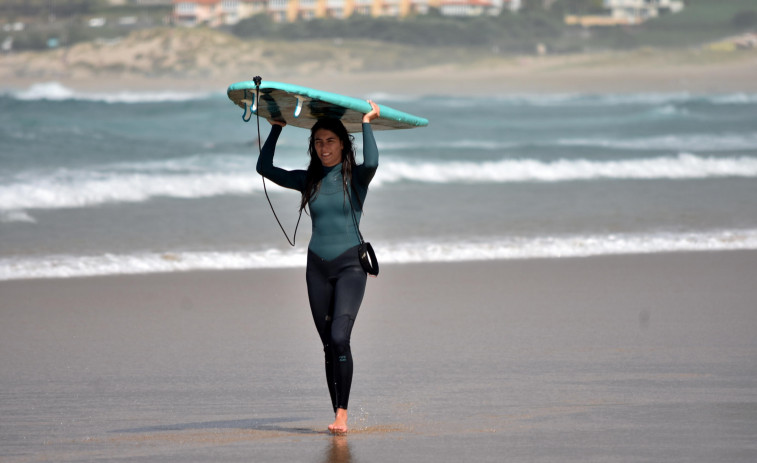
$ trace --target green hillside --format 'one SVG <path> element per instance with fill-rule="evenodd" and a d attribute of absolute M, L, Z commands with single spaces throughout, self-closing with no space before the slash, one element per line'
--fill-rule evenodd
<path fill-rule="evenodd" d="M 429 48 L 462 47 L 477 53 L 505 55 L 533 54 L 538 50 L 545 50 L 552 54 L 610 50 L 630 50 L 645 47 L 675 48 L 696 46 L 730 36 L 757 30 L 757 0 L 686 0 L 684 11 L 650 20 L 639 26 L 585 28 L 565 25 L 564 18 L 567 14 L 605 14 L 601 0 L 556 0 L 546 9 L 542 0 L 524 0 L 522 11 L 514 13 L 504 9 L 499 16 L 457 17 L 442 16 L 438 11 L 401 19 L 358 16 L 346 19 L 317 19 L 292 23 L 274 23 L 268 16 L 260 15 L 244 20 L 235 26 L 224 30 L 244 40 L 263 40 L 295 42 L 318 40 L 350 41 L 361 40 Z M 14 51 L 47 49 L 50 39 L 62 46 L 102 39 L 112 40 L 127 36 L 135 30 L 154 27 L 170 14 L 170 8 L 108 7 L 101 0 L 67 0 L 55 3 L 44 0 L 25 2 L 18 0 L 0 0 L 0 18 L 9 21 L 21 13 L 31 14 L 38 10 L 44 12 L 54 7 L 57 14 L 67 11 L 64 7 L 80 6 L 80 13 L 58 18 L 55 22 L 39 20 L 23 30 L 7 32 L 2 39 L 12 39 Z M 99 15 L 108 20 L 104 27 L 88 27 L 86 13 Z M 118 16 L 131 13 L 139 22 L 133 25 L 118 25 Z"/>
<path fill-rule="evenodd" d="M 605 29 L 596 28 L 592 32 L 591 45 L 609 48 L 633 48 L 646 46 L 665 47 L 681 47 L 694 46 L 750 31 L 757 32 L 757 0 L 686 0 L 684 9 L 681 13 L 667 15 L 648 21 L 637 27 L 621 27 Z"/>
<path fill-rule="evenodd" d="M 553 53 L 577 52 L 587 50 L 632 49 L 642 47 L 690 47 L 757 28 L 757 0 L 687 0 L 682 12 L 650 20 L 639 26 L 599 27 L 588 29 L 563 24 L 565 15 L 577 13 L 600 14 L 607 11 L 597 7 L 597 0 L 556 0 L 547 10 L 540 1 L 526 1 L 524 8 L 516 14 L 506 10 L 496 17 L 478 17 L 470 18 L 446 17 L 436 13 L 403 19 L 354 17 L 344 20 L 320 19 L 287 24 L 274 24 L 261 15 L 244 21 L 233 28 L 233 34 L 245 38 L 268 38 L 280 40 L 298 40 L 338 38 L 343 39 L 370 38 L 377 41 L 401 43 L 419 46 L 460 46 L 490 49 L 505 54 L 534 53 L 540 43 Z"/>

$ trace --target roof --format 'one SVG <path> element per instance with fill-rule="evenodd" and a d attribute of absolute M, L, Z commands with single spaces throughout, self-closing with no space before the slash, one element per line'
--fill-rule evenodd
<path fill-rule="evenodd" d="M 206 5 L 215 5 L 221 2 L 223 0 L 173 0 L 174 5 L 175 4 L 182 3 L 190 3 Z"/>
<path fill-rule="evenodd" d="M 441 0 L 441 6 L 451 6 L 455 5 L 462 6 L 473 6 L 490 7 L 494 6 L 492 2 L 485 0 Z"/>

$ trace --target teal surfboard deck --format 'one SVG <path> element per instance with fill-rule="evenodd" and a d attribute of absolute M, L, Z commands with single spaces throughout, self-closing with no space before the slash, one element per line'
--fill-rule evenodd
<path fill-rule="evenodd" d="M 259 101 L 256 101 L 256 89 L 254 81 L 245 81 L 232 84 L 228 87 L 227 94 L 232 102 L 243 109 L 243 119 L 248 120 L 255 114 L 262 118 L 285 121 L 289 125 L 310 129 L 318 118 L 336 118 L 341 120 L 349 132 L 360 132 L 362 128 L 362 116 L 372 109 L 367 101 L 338 94 L 290 84 L 268 81 L 261 81 Z M 376 130 L 407 129 L 429 125 L 427 119 L 409 114 L 384 105 L 379 105 L 381 116 L 371 122 L 372 128 Z"/>

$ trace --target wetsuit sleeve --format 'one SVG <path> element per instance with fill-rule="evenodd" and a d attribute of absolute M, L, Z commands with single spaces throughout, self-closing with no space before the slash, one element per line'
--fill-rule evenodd
<path fill-rule="evenodd" d="M 376 143 L 370 123 L 362 123 L 363 145 L 363 155 L 364 161 L 356 173 L 356 179 L 360 186 L 367 189 L 368 186 L 375 174 L 378 167 L 379 157 L 378 149 Z"/>
<path fill-rule="evenodd" d="M 306 171 L 302 170 L 296 170 L 290 171 L 273 166 L 273 160 L 276 144 L 282 131 L 282 127 L 278 125 L 273 125 L 270 133 L 266 141 L 261 150 L 256 169 L 259 174 L 279 185 L 283 187 L 301 191 L 305 188 Z"/>

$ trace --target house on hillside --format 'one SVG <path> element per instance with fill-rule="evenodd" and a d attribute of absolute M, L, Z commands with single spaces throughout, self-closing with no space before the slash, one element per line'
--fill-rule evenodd
<path fill-rule="evenodd" d="M 172 4 L 172 0 L 131 0 L 130 2 L 140 6 L 169 6 Z"/>
<path fill-rule="evenodd" d="M 266 11 L 270 0 L 173 0 L 174 9 L 172 17 L 174 24 L 192 27 L 199 25 L 207 25 L 213 27 L 236 24 L 241 20 Z"/>
<path fill-rule="evenodd" d="M 493 15 L 498 15 L 502 10 L 502 0 L 440 0 L 436 6 L 442 15 L 449 16 L 470 16 Z"/>
<path fill-rule="evenodd" d="M 606 15 L 591 15 L 583 16 L 569 15 L 565 17 L 566 24 L 580 25 L 584 27 L 626 25 L 637 25 L 651 18 L 655 18 L 667 14 L 678 13 L 684 9 L 684 4 L 683 0 L 603 0 L 603 8 L 609 11 Z"/>
<path fill-rule="evenodd" d="M 107 0 L 107 3 L 111 6 L 123 6 L 128 4 L 132 4 L 140 6 L 171 6 L 174 0 Z"/>
<path fill-rule="evenodd" d="M 648 19 L 671 13 L 676 13 L 684 10 L 684 4 L 683 0 L 604 0 L 603 4 L 605 8 L 611 11 L 610 15 L 614 18 L 632 20 L 642 22 Z"/>
<path fill-rule="evenodd" d="M 266 13 L 274 22 L 290 22 L 320 18 L 347 18 L 354 15 L 363 15 L 377 17 L 403 17 L 427 14 L 431 8 L 437 8 L 443 15 L 456 16 L 473 16 L 487 14 L 498 14 L 504 7 L 514 11 L 520 8 L 521 0 L 172 0 L 174 5 L 173 20 L 175 24 L 192 27 L 201 24 L 216 27 L 235 24 L 241 20 L 260 13 Z"/>

